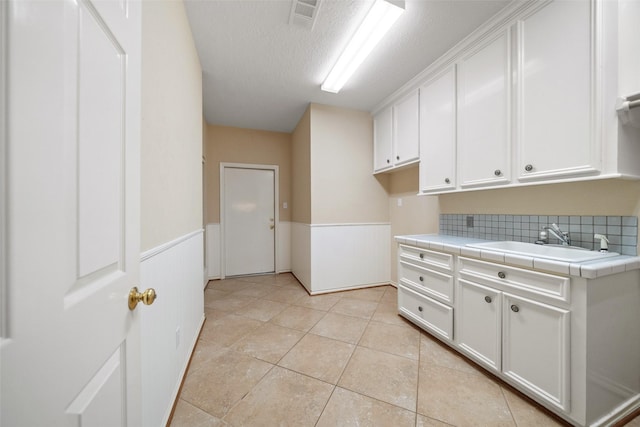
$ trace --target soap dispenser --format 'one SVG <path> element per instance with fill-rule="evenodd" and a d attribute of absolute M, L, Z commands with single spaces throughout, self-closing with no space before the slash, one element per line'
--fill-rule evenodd
<path fill-rule="evenodd" d="M 593 239 L 600 239 L 600 248 L 599 252 L 608 252 L 608 244 L 609 242 L 606 236 L 601 234 L 595 234 Z"/>

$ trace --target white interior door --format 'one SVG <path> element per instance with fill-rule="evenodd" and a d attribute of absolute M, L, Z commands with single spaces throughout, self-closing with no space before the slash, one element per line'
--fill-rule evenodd
<path fill-rule="evenodd" d="M 230 276 L 269 273 L 275 272 L 275 234 L 277 221 L 276 214 L 276 174 L 277 170 L 257 168 L 223 166 L 223 198 L 224 276 Z"/>
<path fill-rule="evenodd" d="M 7 303 L 2 313 L 6 326 L 2 332 L 0 422 L 1 426 L 141 426 L 138 312 L 128 310 L 128 292 L 139 278 L 139 243 L 140 3 L 126 1 L 13 1 L 5 2 L 7 43 L 3 53 L 7 61 L 7 161 Z"/>

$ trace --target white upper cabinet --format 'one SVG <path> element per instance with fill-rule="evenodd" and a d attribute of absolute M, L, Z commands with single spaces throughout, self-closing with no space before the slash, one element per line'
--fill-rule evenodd
<path fill-rule="evenodd" d="M 391 106 L 378 113 L 374 118 L 374 173 L 387 171 L 419 162 L 419 92 L 416 90 L 408 96 Z"/>
<path fill-rule="evenodd" d="M 597 173 L 600 168 L 600 139 L 597 133 L 598 121 L 596 98 L 596 86 L 598 75 L 591 55 L 597 54 L 594 44 L 595 37 L 591 23 L 592 4 L 587 1 L 555 1 L 523 17 L 517 23 L 518 56 L 516 66 L 517 90 L 516 122 L 518 146 L 517 175 L 521 181 Z"/>
<path fill-rule="evenodd" d="M 374 116 L 374 171 L 377 172 L 391 168 L 393 165 L 392 159 L 393 151 L 392 145 L 393 131 L 393 113 L 392 108 L 388 108 Z"/>
<path fill-rule="evenodd" d="M 622 0 L 532 1 L 513 2 L 484 25 L 436 61 L 415 79 L 415 87 L 420 89 L 419 127 L 409 125 L 413 117 L 416 94 L 393 105 L 393 114 L 404 114 L 394 118 L 393 136 L 408 144 L 417 128 L 420 144 L 420 194 L 431 194 L 478 189 L 609 178 L 640 179 L 640 129 L 628 124 L 625 113 L 618 117 L 616 110 L 622 100 L 637 96 L 640 66 L 638 59 L 640 5 Z M 392 151 L 390 166 L 378 165 L 393 169 L 414 156 Z"/>
<path fill-rule="evenodd" d="M 464 188 L 508 183 L 510 179 L 510 164 L 511 160 L 510 147 L 510 40 L 508 31 L 503 31 L 460 59 L 458 65 L 458 169 L 460 180 L 460 186 Z"/>
<path fill-rule="evenodd" d="M 450 67 L 444 73 L 420 88 L 420 153 L 422 153 L 420 160 L 420 192 L 426 192 L 454 189 L 456 185 L 456 92 L 455 67 Z"/>
<path fill-rule="evenodd" d="M 414 91 L 411 95 L 399 102 L 393 107 L 394 113 L 394 161 L 397 166 L 417 161 L 419 158 L 419 91 Z"/>

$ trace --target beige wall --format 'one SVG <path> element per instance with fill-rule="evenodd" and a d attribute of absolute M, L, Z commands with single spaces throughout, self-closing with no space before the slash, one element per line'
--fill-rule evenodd
<path fill-rule="evenodd" d="M 620 180 L 598 180 L 592 181 L 522 187 L 507 189 L 485 190 L 443 195 L 439 196 L 441 213 L 516 214 L 551 215 L 613 215 L 636 216 L 640 215 L 640 182 Z"/>
<path fill-rule="evenodd" d="M 141 158 L 141 250 L 145 251 L 172 240 L 202 227 L 202 81 L 200 64 L 182 1 L 144 1 L 142 5 L 142 35 Z"/>
<path fill-rule="evenodd" d="M 292 179 L 291 188 L 292 192 L 291 215 L 292 221 L 304 224 L 311 224 L 311 156 L 311 131 L 310 108 L 309 106 L 298 123 L 292 135 Z"/>
<path fill-rule="evenodd" d="M 366 112 L 315 104 L 310 105 L 311 114 L 311 219 L 313 224 L 389 222 L 388 200 L 383 181 L 372 175 L 373 155 L 372 145 L 373 137 L 373 123 L 371 115 Z"/>
<path fill-rule="evenodd" d="M 207 223 L 220 223 L 220 163 L 238 163 L 272 165 L 279 165 L 279 171 L 280 221 L 291 221 L 291 208 L 284 209 L 282 203 L 286 202 L 291 206 L 291 134 L 286 133 L 246 129 L 212 125 L 208 124 L 205 132 L 207 139 L 205 144 L 206 170 L 206 199 Z"/>
<path fill-rule="evenodd" d="M 414 234 L 438 233 L 439 205 L 438 196 L 418 196 L 419 182 L 418 175 L 419 171 L 418 166 L 389 174 L 389 208 L 392 236 Z M 397 284 L 397 244 L 392 240 L 391 250 L 391 280 Z M 398 205 L 401 200 L 401 206 Z"/>
<path fill-rule="evenodd" d="M 393 235 L 437 233 L 439 214 L 454 214 L 471 213 L 475 214 L 558 215 L 607 215 L 640 216 L 640 181 L 608 180 L 529 186 L 516 188 L 472 191 L 434 196 L 417 196 L 418 188 L 418 168 L 409 169 L 389 174 L 389 208 Z M 392 255 L 391 280 L 397 283 L 397 245 L 393 244 L 391 249 Z M 402 206 L 398 206 L 398 199 L 402 199 Z"/>

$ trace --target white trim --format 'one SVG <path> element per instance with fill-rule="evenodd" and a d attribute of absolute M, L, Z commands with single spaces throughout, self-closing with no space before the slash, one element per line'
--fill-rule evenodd
<path fill-rule="evenodd" d="M 8 336 L 7 323 L 6 315 L 8 314 L 6 265 L 7 243 L 6 220 L 8 202 L 7 198 L 6 183 L 7 179 L 6 172 L 6 163 L 7 153 L 6 146 L 7 136 L 6 115 L 8 114 L 7 109 L 6 85 L 7 77 L 7 30 L 7 2 L 3 1 L 0 4 L 0 119 L 0 226 L 0 339 L 4 338 Z"/>
<path fill-rule="evenodd" d="M 177 245 L 205 231 L 203 229 L 199 229 L 170 241 L 162 244 L 153 248 L 142 253 L 140 259 L 141 262 L 168 250 Z"/>
<path fill-rule="evenodd" d="M 378 223 L 345 223 L 323 224 L 304 224 L 309 226 L 310 227 L 337 227 L 346 226 L 350 227 L 363 226 L 385 226 L 392 225 L 388 222 L 380 222 Z"/>
<path fill-rule="evenodd" d="M 274 273 L 279 272 L 279 226 L 278 228 L 279 220 L 279 166 L 275 165 L 236 163 L 221 162 L 220 165 L 220 278 L 225 279 L 225 235 L 224 231 L 225 211 L 225 179 L 224 175 L 225 168 L 247 169 L 270 170 L 274 172 L 274 224 L 276 224 L 274 232 Z"/>

